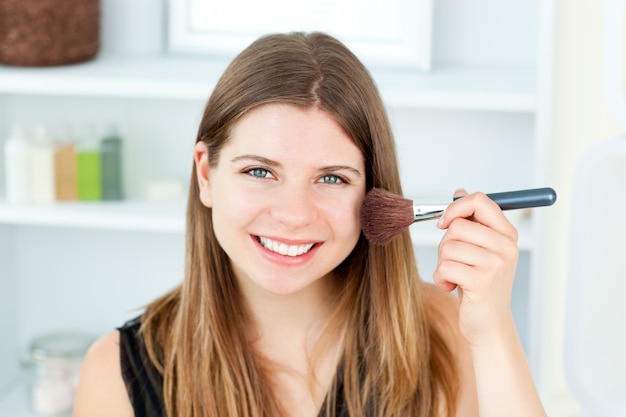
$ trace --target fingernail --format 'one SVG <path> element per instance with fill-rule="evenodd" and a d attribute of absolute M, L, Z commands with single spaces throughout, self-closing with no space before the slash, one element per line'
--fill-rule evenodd
<path fill-rule="evenodd" d="M 441 228 L 444 222 L 444 220 L 443 213 L 438 220 L 436 226 L 439 228 Z"/>

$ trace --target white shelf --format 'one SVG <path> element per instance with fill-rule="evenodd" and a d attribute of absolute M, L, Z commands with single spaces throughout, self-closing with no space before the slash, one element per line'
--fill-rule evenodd
<path fill-rule="evenodd" d="M 120 202 L 79 202 L 57 203 L 46 205 L 21 205 L 0 203 L 0 223 L 20 225 L 37 226 L 78 227 L 76 228 L 175 233 L 183 233 L 185 228 L 185 201 L 159 203 L 139 201 L 122 201 Z"/>
<path fill-rule="evenodd" d="M 206 100 L 228 62 L 216 59 L 186 58 L 162 55 L 141 57 L 102 55 L 95 60 L 77 65 L 43 68 L 29 68 L 0 66 L 0 94 L 32 94 L 134 98 L 152 98 Z M 535 108 L 535 74 L 533 68 L 502 67 L 454 66 L 436 65 L 433 71 L 428 73 L 404 70 L 373 70 L 372 73 L 380 89 L 386 104 L 390 106 L 525 112 L 533 112 Z"/>
<path fill-rule="evenodd" d="M 83 63 L 65 66 L 33 68 L 0 66 L 0 92 L 19 94 L 38 94 L 132 98 L 202 99 L 206 99 L 214 86 L 218 76 L 224 69 L 227 63 L 213 60 L 180 59 L 161 56 L 121 56 L 101 55 L 97 59 Z"/>
<path fill-rule="evenodd" d="M 436 109 L 449 109 L 524 112 L 534 112 L 536 107 L 535 84 L 535 73 L 533 68 L 448 65 L 438 65 L 429 73 L 424 73 L 401 71 L 388 71 L 372 72 L 387 105 L 394 107 L 420 107 Z"/>

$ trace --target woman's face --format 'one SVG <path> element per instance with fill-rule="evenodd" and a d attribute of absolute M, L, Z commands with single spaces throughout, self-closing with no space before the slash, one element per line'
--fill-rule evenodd
<path fill-rule="evenodd" d="M 356 244 L 360 234 L 358 211 L 365 193 L 365 168 L 362 154 L 351 139 L 327 113 L 317 109 L 302 109 L 288 104 L 267 104 L 250 111 L 235 125 L 231 138 L 221 151 L 217 166 L 208 167 L 205 145 L 201 141 L 196 147 L 196 160 L 200 189 L 200 197 L 204 205 L 211 207 L 216 237 L 230 259 L 237 278 L 244 287 L 255 286 L 272 294 L 285 295 L 296 293 L 326 276 L 348 256 Z"/>

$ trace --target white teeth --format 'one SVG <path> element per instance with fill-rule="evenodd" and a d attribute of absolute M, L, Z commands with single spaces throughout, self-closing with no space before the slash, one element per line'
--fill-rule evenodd
<path fill-rule="evenodd" d="M 314 245 L 314 243 L 299 245 L 288 245 L 284 243 L 280 243 L 264 237 L 259 237 L 259 241 L 263 247 L 279 254 L 293 257 L 301 255 L 309 251 Z"/>

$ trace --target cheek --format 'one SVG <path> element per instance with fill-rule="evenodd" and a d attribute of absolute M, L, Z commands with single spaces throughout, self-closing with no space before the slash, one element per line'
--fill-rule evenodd
<path fill-rule="evenodd" d="M 232 228 L 244 227 L 254 216 L 257 209 L 258 200 L 251 198 L 250 193 L 237 192 L 234 187 L 225 187 L 215 186 L 212 194 L 213 208 L 213 222 L 216 233 Z"/>
<path fill-rule="evenodd" d="M 356 241 L 360 234 L 361 226 L 360 228 L 359 213 L 360 203 L 362 199 L 357 197 L 345 201 L 340 204 L 330 204 L 325 207 L 325 216 L 332 224 L 336 235 L 339 236 Z"/>

